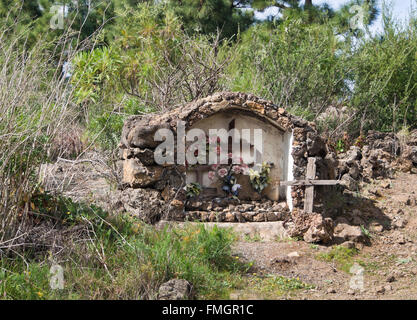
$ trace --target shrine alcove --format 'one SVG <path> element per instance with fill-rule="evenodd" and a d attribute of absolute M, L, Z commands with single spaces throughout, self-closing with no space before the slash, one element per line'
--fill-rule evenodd
<path fill-rule="evenodd" d="M 261 195 L 273 201 L 286 200 L 288 196 L 288 187 L 280 187 L 279 182 L 289 179 L 292 175 L 291 138 L 291 131 L 285 131 L 277 125 L 267 119 L 263 118 L 251 113 L 238 110 L 229 110 L 216 113 L 195 123 L 189 130 L 197 128 L 203 130 L 208 138 L 210 129 L 226 129 L 227 132 L 235 128 L 239 133 L 246 129 L 250 129 L 250 141 L 245 141 L 250 147 L 250 155 L 246 157 L 242 151 L 243 140 L 240 145 L 240 150 L 236 151 L 231 149 L 231 141 L 229 141 L 229 148 L 228 152 L 233 153 L 233 158 L 250 158 L 256 158 L 256 162 L 247 163 L 248 167 L 255 169 L 259 168 L 264 163 L 270 164 L 270 182 L 260 196 L 251 186 L 248 176 L 241 174 L 237 176 L 238 183 L 241 187 L 237 197 L 242 200 L 259 200 Z M 209 173 L 212 169 L 212 164 L 188 166 L 186 173 L 186 183 L 198 183 L 202 188 L 202 196 L 206 201 L 213 197 L 224 196 L 219 179 L 210 177 Z M 255 130 L 262 130 L 262 146 L 255 142 Z M 240 139 L 248 138 L 241 135 Z"/>

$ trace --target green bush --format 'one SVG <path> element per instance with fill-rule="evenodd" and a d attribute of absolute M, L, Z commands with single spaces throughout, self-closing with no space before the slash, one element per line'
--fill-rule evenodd
<path fill-rule="evenodd" d="M 91 141 L 97 137 L 99 144 L 106 149 L 115 147 L 119 139 L 123 121 L 128 115 L 168 110 L 174 106 L 201 98 L 223 88 L 221 80 L 224 76 L 224 69 L 231 58 L 227 40 L 222 40 L 216 35 L 190 35 L 183 31 L 182 23 L 172 11 L 165 8 L 163 4 L 159 5 L 140 4 L 136 9 L 129 9 L 121 13 L 118 24 L 112 28 L 118 35 L 106 45 L 87 52 L 82 52 L 72 60 L 74 71 L 71 81 L 74 87 L 77 101 L 86 111 L 86 124 Z M 99 35 L 99 39 L 105 38 L 106 29 Z"/>
<path fill-rule="evenodd" d="M 300 19 L 286 19 L 281 24 L 273 25 L 256 25 L 244 33 L 238 47 L 238 57 L 231 66 L 229 71 L 232 75 L 232 81 L 230 85 L 232 90 L 250 92 L 270 99 L 279 105 L 307 119 L 312 120 L 338 97 L 343 97 L 343 78 L 344 74 L 342 57 L 338 57 L 335 53 L 342 46 L 334 35 L 331 24 L 306 24 Z"/>
<path fill-rule="evenodd" d="M 416 20 L 411 17 L 411 23 L 407 26 L 397 25 L 390 17 L 385 16 L 385 28 L 383 34 L 370 37 L 362 42 L 349 60 L 352 66 L 352 80 L 354 86 L 350 104 L 357 113 L 356 126 L 364 130 L 373 129 L 385 131 L 399 131 L 402 127 L 417 126 L 417 43 Z"/>
<path fill-rule="evenodd" d="M 338 134 L 348 131 L 354 137 L 368 130 L 397 131 L 404 127 L 415 127 L 417 123 L 417 96 L 416 59 L 417 55 L 416 16 L 411 14 L 409 25 L 401 25 L 394 20 L 389 11 L 385 11 L 383 18 L 385 25 L 383 34 L 375 34 L 340 31 L 338 20 L 324 20 L 319 23 L 307 23 L 300 17 L 285 16 L 277 23 L 255 25 L 243 33 L 235 51 L 238 57 L 228 69 L 228 85 L 232 90 L 250 92 L 270 99 L 295 114 L 317 122 L 321 130 L 331 132 L 339 128 Z M 341 109 L 346 106 L 344 113 L 333 118 L 321 119 L 320 115 L 330 106 Z"/>
<path fill-rule="evenodd" d="M 34 208 L 46 216 L 50 215 L 61 219 L 63 230 L 71 226 L 85 226 L 90 238 L 77 240 L 78 245 L 64 244 L 69 247 L 65 255 L 58 257 L 65 261 L 60 263 L 64 269 L 65 286 L 64 290 L 52 290 L 49 286 L 49 267 L 56 258 L 52 256 L 39 259 L 39 254 L 35 255 L 29 250 L 24 253 L 27 261 L 22 261 L 18 257 L 1 259 L 0 266 L 0 297 L 7 299 L 71 299 L 75 298 L 94 299 L 155 299 L 159 286 L 164 282 L 174 278 L 186 279 L 193 284 L 194 293 L 198 298 L 226 296 L 235 276 L 247 270 L 247 266 L 241 263 L 231 255 L 231 246 L 236 237 L 228 230 L 216 228 L 207 229 L 202 225 L 188 225 L 182 228 L 165 228 L 157 231 L 154 227 L 136 221 L 126 216 L 109 216 L 99 208 L 77 204 L 65 199 L 55 200 L 43 197 L 38 200 Z M 39 202 L 52 204 L 45 208 Z"/>

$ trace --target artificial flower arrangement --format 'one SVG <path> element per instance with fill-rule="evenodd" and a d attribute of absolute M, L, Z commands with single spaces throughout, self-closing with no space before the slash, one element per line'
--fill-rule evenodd
<path fill-rule="evenodd" d="M 232 160 L 230 164 L 215 164 L 211 166 L 212 171 L 209 171 L 208 176 L 210 180 L 214 180 L 217 177 L 223 182 L 222 189 L 227 195 L 237 198 L 241 185 L 237 183 L 236 175 L 242 174 L 247 175 L 250 170 L 247 165 L 243 163 L 243 159 L 241 158 L 237 159 L 233 157 L 232 153 L 229 153 L 227 158 Z"/>
<path fill-rule="evenodd" d="M 184 189 L 186 192 L 186 197 L 188 198 L 192 198 L 197 196 L 201 193 L 202 189 L 201 185 L 197 183 L 188 183 L 184 188 Z"/>
<path fill-rule="evenodd" d="M 247 164 L 243 163 L 243 159 L 234 157 L 232 153 L 228 153 L 228 164 L 215 164 L 211 166 L 211 170 L 208 174 L 209 179 L 213 181 L 216 177 L 223 182 L 222 189 L 227 195 L 237 199 L 241 185 L 237 183 L 237 175 L 241 174 L 249 176 L 250 183 L 256 192 L 260 194 L 270 182 L 269 175 L 271 165 L 264 162 L 259 171 L 252 168 L 249 168 Z M 188 197 L 197 196 L 200 194 L 202 188 L 198 183 L 193 183 L 186 186 L 186 189 Z M 215 141 L 217 141 L 216 152 L 219 156 L 221 152 L 221 148 L 218 144 L 220 143 L 220 137 L 214 137 L 212 138 L 206 138 L 207 151 L 206 154 L 209 154 L 210 149 L 210 144 Z M 194 150 L 194 155 L 198 158 L 198 150 Z M 186 160 L 186 167 L 189 166 Z"/>
<path fill-rule="evenodd" d="M 254 189 L 256 192 L 260 194 L 268 185 L 270 183 L 270 179 L 269 175 L 271 166 L 271 164 L 264 162 L 263 162 L 261 167 L 259 171 L 251 169 L 249 169 L 249 176 L 251 185 Z"/>

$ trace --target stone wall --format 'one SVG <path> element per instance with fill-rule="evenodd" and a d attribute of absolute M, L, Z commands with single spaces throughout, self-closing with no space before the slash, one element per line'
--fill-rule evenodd
<path fill-rule="evenodd" d="M 335 164 L 333 158 L 328 156 L 328 150 L 325 142 L 318 134 L 314 123 L 309 122 L 290 114 L 283 108 L 273 103 L 250 94 L 230 92 L 221 92 L 174 109 L 162 114 L 140 115 L 129 117 L 124 124 L 120 146 L 120 156 L 123 166 L 122 184 L 124 189 L 141 189 L 135 193 L 145 194 L 142 198 L 146 203 L 146 193 L 151 193 L 153 200 L 159 193 L 159 200 L 156 206 L 149 208 L 144 204 L 139 205 L 141 209 L 137 216 L 147 216 L 146 210 L 153 210 L 152 216 L 162 218 L 177 220 L 186 220 L 185 205 L 186 199 L 183 188 L 185 184 L 185 166 L 176 164 L 160 166 L 154 162 L 153 153 L 160 142 L 155 142 L 153 138 L 156 131 L 161 128 L 169 128 L 176 134 L 178 121 L 185 121 L 187 130 L 200 121 L 220 112 L 237 112 L 272 124 L 286 133 L 293 135 L 292 148 L 292 156 L 293 162 L 292 175 L 297 180 L 305 178 L 307 157 L 316 157 L 317 171 L 317 179 L 335 179 L 334 169 Z M 291 194 L 293 207 L 303 207 L 304 187 L 289 187 L 287 194 Z M 203 219 L 200 212 L 208 212 L 213 210 L 192 210 L 190 207 L 188 217 L 194 218 L 206 221 L 205 214 Z M 275 219 L 272 216 L 268 217 L 264 214 L 255 219 L 256 214 L 248 215 L 246 221 Z M 234 216 L 233 221 L 242 221 L 239 208 L 231 207 L 230 211 Z M 288 209 L 283 210 L 276 210 L 276 216 L 282 219 Z M 272 204 L 278 207 L 278 202 Z M 234 203 L 228 203 L 227 208 Z M 159 210 L 157 215 L 154 210 Z M 229 214 L 229 220 L 233 219 Z"/>
<path fill-rule="evenodd" d="M 337 176 L 348 190 L 356 192 L 359 187 L 359 181 L 369 182 L 373 179 L 392 178 L 394 171 L 399 170 L 405 172 L 417 173 L 417 129 L 406 136 L 402 136 L 398 134 L 373 131 L 369 131 L 364 142 L 364 146 L 360 148 L 357 146 L 352 146 L 346 153 L 338 155 L 338 165 L 336 171 Z"/>

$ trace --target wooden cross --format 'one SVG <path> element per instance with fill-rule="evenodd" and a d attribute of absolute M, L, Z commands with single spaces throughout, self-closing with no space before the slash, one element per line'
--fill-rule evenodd
<path fill-rule="evenodd" d="M 280 186 L 306 186 L 305 191 L 304 207 L 304 211 L 308 213 L 313 213 L 314 186 L 323 185 L 336 185 L 340 184 L 340 180 L 315 180 L 316 170 L 316 163 L 315 165 L 316 158 L 310 157 L 308 160 L 306 176 L 306 180 L 284 181 L 280 181 Z"/>

